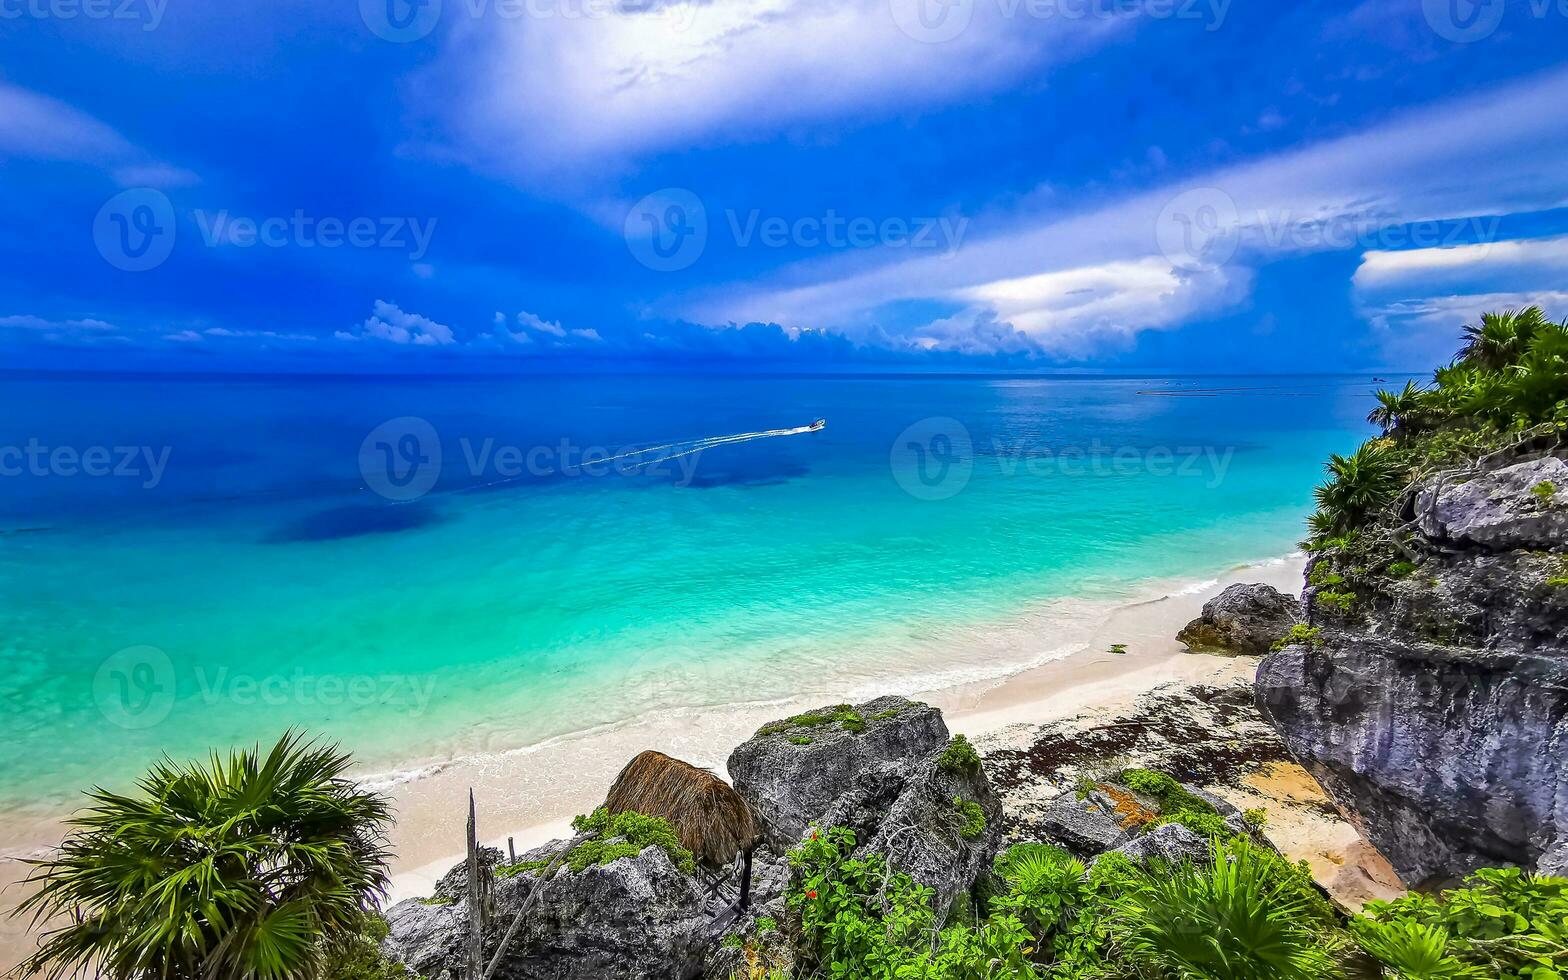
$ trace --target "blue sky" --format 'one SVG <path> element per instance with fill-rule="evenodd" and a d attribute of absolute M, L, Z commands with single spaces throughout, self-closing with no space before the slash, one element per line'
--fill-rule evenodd
<path fill-rule="evenodd" d="M 1359 4 L 1224 0 L 428 0 L 286 0 L 240 5 L 198 0 L 0 0 L 0 366 L 140 370 L 461 371 L 588 368 L 857 370 L 1336 371 L 1428 369 L 1452 353 L 1459 326 L 1482 309 L 1539 302 L 1568 317 L 1568 63 L 1568 4 L 1557 0 L 1373 0 Z"/>

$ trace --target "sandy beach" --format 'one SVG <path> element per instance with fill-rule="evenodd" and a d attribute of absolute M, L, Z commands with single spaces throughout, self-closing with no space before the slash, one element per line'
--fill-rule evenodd
<path fill-rule="evenodd" d="M 598 805 L 622 765 L 642 749 L 656 749 L 724 774 L 728 752 L 766 722 L 824 703 L 848 698 L 828 693 L 766 704 L 690 710 L 481 759 L 459 761 L 385 787 L 397 801 L 398 819 L 392 900 L 427 895 L 434 882 L 461 858 L 468 788 L 472 787 L 477 799 L 481 838 L 493 847 L 523 850 L 569 834 L 569 819 Z M 1199 614 L 1204 602 L 1232 583 L 1264 581 L 1288 593 L 1299 591 L 1305 559 L 1295 556 L 1221 571 L 1201 589 L 1171 583 L 1177 591 L 1109 609 L 1099 621 L 1080 623 L 1072 638 L 1043 638 L 1054 648 L 1068 639 L 1082 651 L 999 679 L 935 689 L 916 687 L 887 691 L 918 698 L 943 709 L 950 729 L 974 737 L 1005 738 L 1008 730 L 1074 716 L 1113 716 L 1159 685 L 1171 682 L 1229 682 L 1252 673 L 1256 661 L 1191 654 L 1173 638 L 1177 630 Z M 1110 653 L 1112 644 L 1126 644 L 1126 654 Z"/>
<path fill-rule="evenodd" d="M 366 774 L 365 781 L 394 797 L 396 808 L 392 901 L 429 894 L 434 882 L 462 857 L 467 794 L 472 788 L 477 801 L 481 839 L 493 846 L 521 851 L 567 834 L 571 817 L 597 806 L 620 767 L 640 750 L 654 748 L 724 774 L 727 753 L 765 722 L 850 695 L 825 692 L 780 702 L 693 708 L 548 741 L 542 744 L 386 774 Z M 1049 648 L 1069 647 L 1080 651 L 1007 676 L 935 689 L 916 686 L 887 690 L 919 698 L 943 709 L 950 728 L 996 747 L 1042 723 L 1068 718 L 1113 718 L 1151 690 L 1171 682 L 1228 683 L 1251 676 L 1254 660 L 1191 654 L 1173 638 L 1180 627 L 1198 615 L 1204 602 L 1232 583 L 1262 581 L 1292 594 L 1299 589 L 1305 558 L 1294 556 L 1221 570 L 1197 585 L 1170 582 L 1171 592 L 1152 590 L 1147 600 L 1118 605 L 1074 625 L 1071 636 L 1039 638 Z M 20 897 L 21 857 L 43 854 L 63 829 L 58 817 L 41 817 L 8 825 L 5 832 L 4 897 L 9 906 Z M 26 938 L 22 921 L 5 920 L 0 938 L 5 963 L 18 959 Z M 1322 851 L 1321 840 L 1302 844 L 1308 852 Z M 1348 840 L 1331 843 L 1338 852 L 1355 844 Z M 1112 644 L 1125 644 L 1126 653 L 1111 653 Z"/>

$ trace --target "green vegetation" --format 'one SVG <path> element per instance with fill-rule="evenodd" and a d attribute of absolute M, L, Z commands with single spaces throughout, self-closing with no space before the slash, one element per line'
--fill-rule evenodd
<path fill-rule="evenodd" d="M 417 980 L 403 965 L 388 959 L 380 952 L 379 945 L 389 932 L 386 921 L 378 915 L 367 914 L 362 919 L 359 927 L 351 933 L 324 942 L 319 976 L 325 980 Z"/>
<path fill-rule="evenodd" d="M 1160 815 L 1150 826 L 1170 823 L 1179 824 L 1203 836 L 1214 837 L 1232 836 L 1225 824 L 1224 819 L 1210 803 L 1184 789 L 1173 777 L 1157 771 L 1145 769 L 1129 769 L 1120 774 L 1117 780 L 1134 791 L 1157 801 Z"/>
<path fill-rule="evenodd" d="M 1328 464 L 1329 481 L 1317 489 L 1318 510 L 1309 521 L 1311 551 L 1353 551 L 1358 533 L 1381 521 L 1392 524 L 1387 512 L 1402 488 L 1441 469 L 1469 463 L 1482 454 L 1509 444 L 1526 431 L 1544 427 L 1560 433 L 1568 426 L 1568 323 L 1551 323 L 1538 307 L 1483 315 L 1478 324 L 1466 328 L 1466 343 L 1452 364 L 1435 372 L 1432 386 L 1407 385 L 1399 392 L 1382 391 L 1369 420 L 1383 427 L 1385 436 L 1367 443 L 1350 456 L 1332 456 Z M 1549 504 L 1556 490 L 1537 489 L 1543 507 Z"/>
<path fill-rule="evenodd" d="M 1402 560 L 1393 562 L 1388 566 L 1386 571 L 1390 578 L 1399 579 L 1405 578 L 1414 573 L 1417 567 L 1414 563 Z"/>
<path fill-rule="evenodd" d="M 1271 645 L 1271 650 L 1278 651 L 1293 645 L 1304 645 L 1310 647 L 1316 647 L 1321 641 L 1322 628 L 1299 623 L 1294 625 L 1280 638 Z"/>
<path fill-rule="evenodd" d="M 960 836 L 967 840 L 978 839 L 985 831 L 987 823 L 983 810 L 977 802 L 967 800 L 956 795 L 953 799 L 953 805 L 961 819 Z"/>
<path fill-rule="evenodd" d="M 947 746 L 938 757 L 938 767 L 944 771 L 957 775 L 970 774 L 979 771 L 981 763 L 978 754 L 963 734 L 957 734 L 952 736 Z"/>
<path fill-rule="evenodd" d="M 1552 481 L 1547 480 L 1539 483 L 1532 487 L 1530 492 L 1536 497 L 1540 507 L 1544 510 L 1554 504 L 1557 488 Z"/>
<path fill-rule="evenodd" d="M 756 734 L 760 737 L 784 733 L 796 728 L 813 728 L 837 723 L 845 730 L 855 734 L 865 730 L 865 720 L 851 705 L 841 704 L 832 708 L 807 712 L 793 716 L 782 721 L 768 724 L 759 729 Z M 891 717 L 890 713 L 885 713 L 881 716 Z M 898 709 L 893 709 L 892 713 L 896 714 Z"/>
<path fill-rule="evenodd" d="M 1123 643 L 1115 643 L 1110 645 L 1109 652 L 1113 654 L 1121 655 L 1127 653 L 1127 644 Z"/>
<path fill-rule="evenodd" d="M 806 735 L 796 735 L 791 737 L 787 740 L 792 744 L 799 746 L 809 745 L 814 743 L 814 739 Z"/>
<path fill-rule="evenodd" d="M 40 887 L 16 911 L 61 924 L 46 931 L 42 945 L 17 969 L 54 979 L 81 974 L 119 980 L 148 977 L 253 977 L 280 980 L 317 977 L 322 960 L 334 951 L 344 963 L 366 960 L 362 943 L 368 916 L 388 886 L 385 832 L 391 818 L 387 799 L 358 789 L 346 776 L 351 760 L 333 746 L 321 747 L 289 732 L 269 751 L 238 751 L 200 763 L 160 762 L 138 782 L 136 796 L 96 790 L 55 858 L 36 862 L 28 881 Z"/>
<path fill-rule="evenodd" d="M 759 932 L 771 932 L 777 930 L 777 923 L 772 917 L 759 917 L 756 921 L 756 927 Z"/>
<path fill-rule="evenodd" d="M 605 807 L 600 807 L 588 815 L 579 815 L 573 819 L 572 826 L 578 833 L 593 835 L 567 852 L 563 862 L 574 874 L 594 865 L 606 865 L 623 857 L 635 857 L 649 846 L 662 848 L 676 867 L 687 874 L 695 873 L 695 856 L 681 846 L 678 835 L 668 821 L 630 811 L 610 815 Z M 503 878 L 543 871 L 553 863 L 552 858 L 498 866 L 495 874 Z"/>
<path fill-rule="evenodd" d="M 1240 836 L 1214 840 L 1209 859 L 1172 866 L 1155 862 L 1140 868 L 1116 853 L 1102 856 L 1091 871 L 1060 848 L 1022 843 L 999 855 L 992 870 L 997 884 L 980 917 L 944 927 L 931 906 L 933 894 L 874 854 L 854 858 L 855 837 L 838 827 L 813 836 L 789 856 L 796 875 L 786 901 L 801 923 L 802 958 L 796 975 L 862 980 L 981 980 L 1304 980 L 1486 978 L 1505 980 L 1562 980 L 1568 959 L 1568 880 L 1536 878 L 1515 869 L 1478 872 L 1463 888 L 1435 897 L 1412 895 L 1391 903 L 1371 903 L 1363 916 L 1346 919 L 1317 891 L 1307 870 Z"/>
<path fill-rule="evenodd" d="M 1335 591 L 1325 590 L 1314 594 L 1314 603 L 1321 608 L 1333 610 L 1345 615 L 1351 613 L 1357 601 L 1356 593 L 1348 591 Z"/>
<path fill-rule="evenodd" d="M 803 957 L 800 973 L 858 980 L 989 978 L 1103 980 L 1266 980 L 1331 976 L 1332 957 L 1352 944 L 1304 873 L 1269 851 L 1241 839 L 1216 844 L 1212 860 L 1198 865 L 1139 868 L 1117 854 L 1100 858 L 1092 872 L 1060 850 L 1042 845 L 1020 845 L 999 856 L 994 869 L 1000 887 L 981 920 L 941 928 L 931 908 L 932 893 L 873 855 L 853 859 L 854 835 L 836 828 L 809 840 L 789 858 L 798 875 L 787 901 L 802 923 Z"/>
<path fill-rule="evenodd" d="M 873 716 L 873 720 L 885 720 L 896 716 L 904 709 L 901 707 L 893 707 L 879 712 Z"/>
<path fill-rule="evenodd" d="M 1465 886 L 1434 897 L 1415 893 L 1389 903 L 1373 902 L 1351 926 L 1356 939 L 1367 952 L 1391 968 L 1391 976 L 1497 978 L 1501 980 L 1559 980 L 1568 973 L 1568 879 L 1537 878 L 1516 868 L 1481 870 L 1466 880 Z"/>

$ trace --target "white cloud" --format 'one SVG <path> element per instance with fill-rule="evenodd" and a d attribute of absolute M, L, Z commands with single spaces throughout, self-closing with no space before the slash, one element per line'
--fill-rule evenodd
<path fill-rule="evenodd" d="M 0 82 L 0 160 L 8 157 L 86 163 L 107 169 L 121 186 L 179 187 L 197 183 L 198 177 L 189 171 L 157 161 L 127 140 L 113 128 L 90 115 L 49 96 Z"/>
<path fill-rule="evenodd" d="M 400 345 L 425 346 L 443 346 L 455 344 L 455 339 L 451 328 L 421 315 L 404 311 L 396 305 L 382 300 L 376 300 L 372 315 L 362 325 L 360 335 L 339 331 L 334 335 L 339 339 L 355 340 L 369 338 Z"/>
<path fill-rule="evenodd" d="M 522 311 L 515 316 L 518 324 L 531 330 L 557 338 L 563 338 L 567 337 L 567 332 L 559 322 L 546 321 L 532 312 Z"/>
<path fill-rule="evenodd" d="M 8 315 L 0 318 L 0 328 L 9 328 L 42 331 L 103 333 L 117 331 L 117 326 L 102 320 L 91 318 L 60 320 L 49 320 L 33 315 Z"/>
<path fill-rule="evenodd" d="M 459 140 L 494 165 L 524 173 L 592 160 L 598 166 L 659 149 L 772 134 L 792 124 L 871 111 L 901 110 L 958 101 L 978 91 L 995 89 L 1047 61 L 1069 58 L 1099 43 L 1129 21 L 1131 16 L 1026 17 L 1015 4 L 952 4 L 951 17 L 973 13 L 966 29 L 950 40 L 930 44 L 910 37 L 898 23 L 914 24 L 918 9 L 938 9 L 926 0 L 765 0 L 716 3 L 676 0 L 637 10 L 635 4 L 597 4 L 593 16 L 485 17 L 464 24 L 435 75 L 426 80 L 432 105 L 465 114 L 453 121 Z"/>
<path fill-rule="evenodd" d="M 103 163 L 124 159 L 134 153 L 134 147 L 112 128 L 89 115 L 55 99 L 0 82 L 0 154 L 49 160 L 64 160 Z"/>
<path fill-rule="evenodd" d="M 728 284 L 689 301 L 679 312 L 700 323 L 763 321 L 844 328 L 876 324 L 888 305 L 912 300 L 982 305 L 1032 333 L 1098 335 L 1117 342 L 1140 329 L 1178 324 L 1234 304 L 1250 280 L 1248 269 L 1289 254 L 1374 247 L 1388 225 L 1541 210 L 1568 203 L 1568 170 L 1558 164 L 1568 150 L 1568 116 L 1558 108 L 1568 97 L 1568 72 L 1557 71 L 1476 97 L 1405 114 L 1378 127 L 1122 198 L 1097 209 L 1024 220 L 1010 228 L 972 229 L 962 248 L 951 254 L 913 258 L 889 251 L 883 263 L 866 270 L 864 254 L 793 267 L 769 285 Z M 1183 260 L 1190 268 L 1178 277 L 1163 250 L 1182 228 L 1170 207 L 1195 192 L 1198 200 L 1219 200 L 1235 217 L 1223 219 L 1237 252 L 1225 262 Z M 1509 154 L 1488 153 L 1485 148 L 1498 132 L 1510 133 Z"/>
<path fill-rule="evenodd" d="M 1363 310 L 1373 327 L 1373 339 L 1389 365 L 1418 368 L 1443 363 L 1458 349 L 1463 325 L 1476 321 L 1481 312 L 1523 308 L 1534 304 L 1543 307 L 1549 317 L 1560 319 L 1568 315 L 1568 290 L 1543 289 L 1526 291 L 1446 295 L 1389 301 Z"/>
<path fill-rule="evenodd" d="M 1550 279 L 1562 283 L 1568 274 L 1568 236 L 1563 236 L 1420 249 L 1367 251 L 1352 280 L 1360 291 L 1380 291 L 1394 289 L 1426 288 L 1461 279 Z"/>
<path fill-rule="evenodd" d="M 1143 330 L 1174 327 L 1195 314 L 1227 305 L 1244 295 L 1251 278 L 1246 270 L 1213 268 L 1181 270 L 1164 258 L 1152 257 L 1134 261 L 1120 261 L 986 283 L 960 291 L 956 294 L 994 313 L 1053 353 L 1088 354 L 1096 342 L 1117 338 L 1128 340 Z"/>

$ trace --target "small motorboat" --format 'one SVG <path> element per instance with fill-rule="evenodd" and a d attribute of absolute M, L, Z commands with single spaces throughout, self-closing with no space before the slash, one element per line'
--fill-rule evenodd
<path fill-rule="evenodd" d="M 820 431 L 824 429 L 827 424 L 825 418 L 818 418 L 808 427 L 809 431 Z"/>

